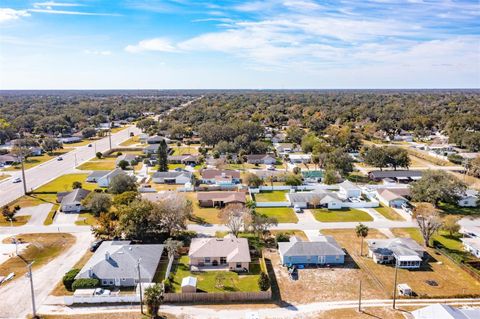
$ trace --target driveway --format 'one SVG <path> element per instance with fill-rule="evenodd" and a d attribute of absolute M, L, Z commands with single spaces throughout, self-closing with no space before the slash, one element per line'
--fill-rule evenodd
<path fill-rule="evenodd" d="M 17 216 L 26 216 L 30 215 L 31 216 L 27 224 L 27 225 L 32 226 L 43 226 L 43 222 L 44 222 L 53 206 L 53 204 L 45 203 L 46 204 L 41 204 L 37 206 L 29 207 L 22 208 L 18 211 Z"/>
<path fill-rule="evenodd" d="M 69 214 L 64 213 L 59 211 L 56 215 L 54 220 L 53 225 L 59 226 L 60 225 L 74 225 L 78 218 L 78 214 L 75 213 Z"/>

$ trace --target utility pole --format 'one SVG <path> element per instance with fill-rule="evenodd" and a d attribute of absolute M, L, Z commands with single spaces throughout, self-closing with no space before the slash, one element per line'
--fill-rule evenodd
<path fill-rule="evenodd" d="M 25 158 L 23 154 L 21 156 L 21 164 L 22 178 L 24 193 L 25 196 L 27 193 L 27 188 L 25 176 L 24 162 Z"/>
<path fill-rule="evenodd" d="M 31 261 L 33 262 L 27 264 L 27 268 L 28 270 L 27 276 L 30 280 L 31 297 L 32 307 L 32 318 L 37 319 L 39 318 L 36 313 L 35 297 L 34 290 L 32 274 L 32 270 L 31 268 L 34 261 Z"/>
<path fill-rule="evenodd" d="M 140 300 L 141 314 L 144 314 L 143 309 L 143 303 L 142 286 L 140 270 L 140 266 L 141 258 L 139 258 L 137 263 L 138 275 L 139 290 Z"/>
<path fill-rule="evenodd" d="M 362 285 L 362 281 L 360 278 L 359 285 L 359 299 L 358 308 L 358 312 L 362 312 L 361 307 L 361 303 L 362 299 L 361 298 Z"/>
<path fill-rule="evenodd" d="M 111 132 L 112 126 L 108 116 L 107 119 L 109 126 L 108 134 L 109 140 L 109 148 L 111 151 L 112 147 L 111 136 Z"/>
<path fill-rule="evenodd" d="M 18 243 L 15 235 L 12 236 L 12 237 L 14 241 L 15 245 L 15 255 L 18 256 Z M 12 230 L 13 230 L 13 218 L 10 217 L 9 219 Z"/>
<path fill-rule="evenodd" d="M 398 263 L 396 257 L 395 259 L 395 269 L 393 293 L 393 309 L 396 309 L 396 299 L 397 283 L 398 267 Z"/>

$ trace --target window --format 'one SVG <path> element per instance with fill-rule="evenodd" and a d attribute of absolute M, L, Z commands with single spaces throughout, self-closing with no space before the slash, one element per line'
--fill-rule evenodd
<path fill-rule="evenodd" d="M 338 255 L 336 255 L 335 258 L 337 261 L 340 260 L 340 256 Z"/>
<path fill-rule="evenodd" d="M 122 281 L 126 281 L 126 278 L 121 278 Z"/>
<path fill-rule="evenodd" d="M 226 258 L 227 257 L 220 257 L 220 264 L 226 264 L 227 263 Z"/>
<path fill-rule="evenodd" d="M 205 257 L 204 260 L 205 263 L 210 263 L 210 257 Z"/>
<path fill-rule="evenodd" d="M 241 268 L 242 266 L 242 264 L 241 263 L 237 263 L 236 266 L 236 268 Z"/>

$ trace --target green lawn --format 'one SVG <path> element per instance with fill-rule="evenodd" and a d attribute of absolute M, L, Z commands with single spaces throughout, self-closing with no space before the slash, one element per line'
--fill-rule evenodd
<path fill-rule="evenodd" d="M 216 208 L 206 208 L 200 207 L 197 198 L 196 193 L 187 192 L 183 194 L 192 202 L 193 210 L 193 215 L 189 222 L 191 223 L 204 224 L 221 224 L 222 222 L 218 216 L 220 209 Z"/>
<path fill-rule="evenodd" d="M 448 214 L 459 215 L 468 215 L 466 216 L 473 215 L 480 215 L 480 207 L 462 207 L 455 205 L 443 203 L 439 203 L 439 208 Z"/>
<path fill-rule="evenodd" d="M 171 148 L 174 150 L 173 154 L 171 154 L 175 156 L 188 154 L 191 155 L 196 155 L 198 154 L 198 150 L 194 147 L 182 146 L 179 147 L 177 146 Z"/>
<path fill-rule="evenodd" d="M 294 212 L 292 208 L 288 207 L 279 207 L 269 208 L 257 207 L 256 210 L 258 213 L 267 215 L 269 217 L 273 217 L 277 219 L 278 223 L 297 223 L 298 219 Z"/>
<path fill-rule="evenodd" d="M 287 201 L 286 195 L 286 191 L 264 191 L 257 194 L 254 194 L 255 200 L 255 201 L 260 202 L 282 202 Z"/>
<path fill-rule="evenodd" d="M 6 179 L 10 177 L 10 175 L 6 174 L 2 174 L 4 173 L 0 174 L 0 181 L 3 181 L 1 180 Z"/>
<path fill-rule="evenodd" d="M 95 216 L 92 214 L 87 212 L 85 213 L 80 213 L 78 217 L 77 221 L 75 221 L 75 224 L 81 226 L 91 226 L 96 225 L 97 221 Z"/>
<path fill-rule="evenodd" d="M 53 222 L 53 218 L 54 220 L 55 213 L 59 208 L 60 205 L 58 204 L 54 204 L 52 207 L 52 208 L 49 213 L 45 219 L 43 224 L 46 225 L 51 225 Z"/>
<path fill-rule="evenodd" d="M 386 218 L 390 220 L 403 221 L 404 219 L 404 218 L 394 211 L 392 208 L 381 205 L 380 207 L 374 208 L 374 209 Z"/>
<path fill-rule="evenodd" d="M 460 239 L 463 236 L 460 234 L 455 234 L 451 235 L 447 232 L 442 230 L 433 236 L 432 240 L 440 243 L 445 247 L 450 250 L 456 250 L 462 252 L 463 250 L 463 244 Z"/>
<path fill-rule="evenodd" d="M 116 158 L 108 157 L 100 159 L 96 158 L 95 158 L 78 166 L 77 169 L 82 170 L 113 170 L 116 166 L 115 164 Z"/>
<path fill-rule="evenodd" d="M 181 292 L 181 283 L 182 279 L 188 276 L 193 276 L 197 278 L 197 289 L 202 291 L 209 292 L 255 292 L 260 291 L 258 285 L 258 280 L 260 272 L 260 266 L 258 261 L 250 263 L 250 273 L 240 275 L 231 271 L 218 271 L 196 272 L 190 272 L 188 264 L 189 260 L 188 256 L 182 256 L 178 261 L 178 263 L 173 274 L 174 275 L 173 286 L 175 292 Z M 224 276 L 221 285 L 217 286 L 217 281 L 216 279 L 219 274 Z"/>
<path fill-rule="evenodd" d="M 34 193 L 43 193 L 41 192 L 50 193 L 54 193 L 67 191 L 71 191 L 73 182 L 77 181 L 81 182 L 84 189 L 91 190 L 97 188 L 97 185 L 93 183 L 87 183 L 86 180 L 89 174 L 66 174 L 68 175 L 63 175 L 44 185 L 34 191 Z"/>
<path fill-rule="evenodd" d="M 72 150 L 72 148 L 63 148 L 65 149 L 61 149 L 57 150 L 50 155 L 46 153 L 45 153 L 40 156 L 34 156 L 28 157 L 24 164 L 24 168 L 27 169 L 34 167 L 42 163 L 44 163 L 55 158 L 68 152 Z M 12 166 L 5 169 L 7 171 L 21 170 L 21 166 L 19 163 L 18 165 Z"/>
<path fill-rule="evenodd" d="M 325 209 L 312 209 L 312 212 L 315 219 L 321 222 L 362 222 L 373 221 L 373 218 L 367 213 L 363 211 L 355 209 L 351 209 L 331 210 Z"/>
<path fill-rule="evenodd" d="M 122 146 L 129 146 L 133 145 L 138 144 L 140 143 L 138 134 L 137 136 L 130 137 L 130 138 L 125 141 L 119 144 Z"/>
<path fill-rule="evenodd" d="M 419 244 L 423 245 L 424 240 L 418 228 L 412 228 L 395 228 L 391 229 L 392 233 L 396 236 L 401 237 L 409 237 L 413 239 L 419 243 Z"/>

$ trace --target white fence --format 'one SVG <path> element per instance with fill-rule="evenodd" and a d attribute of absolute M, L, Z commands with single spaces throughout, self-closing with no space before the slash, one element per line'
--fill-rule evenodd
<path fill-rule="evenodd" d="M 285 202 L 256 202 L 256 207 L 290 207 L 291 205 L 291 203 L 287 201 Z"/>
<path fill-rule="evenodd" d="M 360 202 L 342 202 L 342 207 L 347 208 L 372 208 L 379 207 L 379 202 L 377 201 L 362 202 L 364 201 Z"/>
<path fill-rule="evenodd" d="M 171 256 L 169 259 L 167 267 L 165 274 L 165 278 L 163 279 L 167 279 L 168 278 L 171 271 L 172 265 L 173 265 L 174 257 L 175 256 Z"/>
<path fill-rule="evenodd" d="M 65 296 L 64 301 L 66 305 L 79 304 L 90 304 L 113 303 L 139 303 L 140 299 L 138 294 L 133 294 L 129 295 L 113 295 L 105 296 L 99 295 L 93 296 Z"/>

